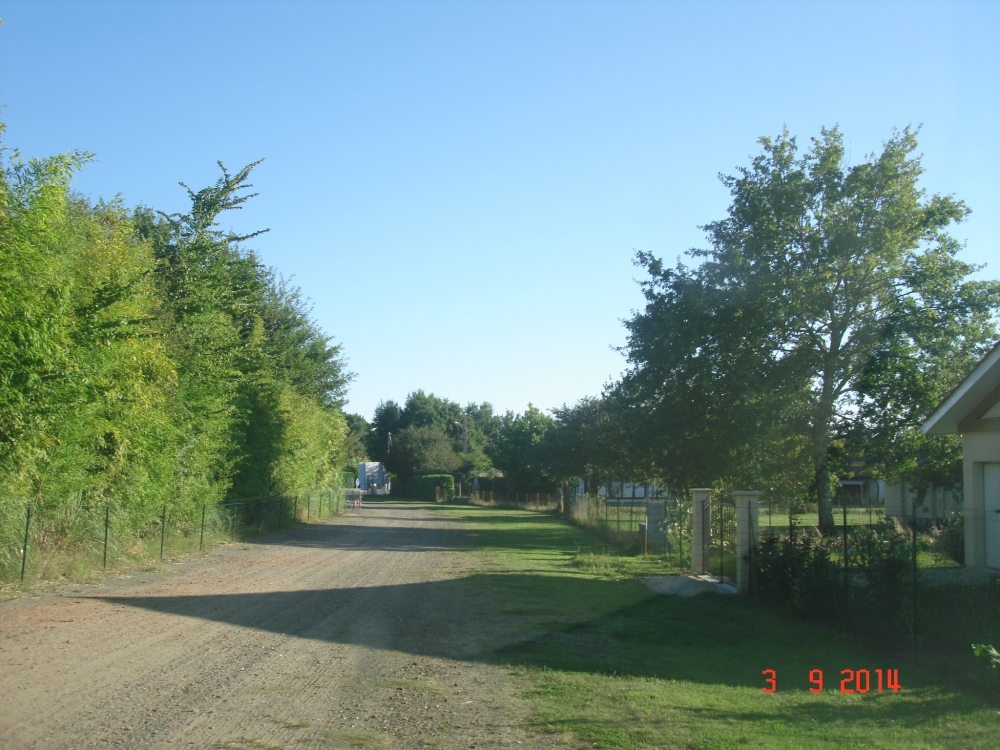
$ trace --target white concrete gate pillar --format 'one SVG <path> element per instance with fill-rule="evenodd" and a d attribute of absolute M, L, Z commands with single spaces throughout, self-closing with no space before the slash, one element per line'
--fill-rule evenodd
<path fill-rule="evenodd" d="M 754 491 L 734 491 L 732 495 L 735 501 L 737 525 L 737 548 L 736 552 L 737 560 L 737 593 L 743 595 L 750 595 L 751 567 L 752 556 L 757 555 L 759 499 L 762 493 Z"/>
<path fill-rule="evenodd" d="M 706 553 L 710 542 L 709 533 L 709 500 L 713 490 L 704 488 L 691 489 L 693 503 L 692 514 L 692 573 L 697 575 L 706 573 Z"/>

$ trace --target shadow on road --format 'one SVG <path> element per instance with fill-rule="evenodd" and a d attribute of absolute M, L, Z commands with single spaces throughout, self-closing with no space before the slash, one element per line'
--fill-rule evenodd
<path fill-rule="evenodd" d="M 781 691 L 808 691 L 810 670 L 821 668 L 832 686 L 843 668 L 901 668 L 881 655 L 840 634 L 795 620 L 750 600 L 707 594 L 689 598 L 652 596 L 635 581 L 614 581 L 574 575 L 571 569 L 555 575 L 551 567 L 543 572 L 487 573 L 454 579 L 393 585 L 228 594 L 96 598 L 157 613 L 193 618 L 328 642 L 428 656 L 515 666 L 531 666 L 567 673 L 609 674 L 758 689 L 763 685 L 762 669 L 775 669 L 782 679 Z M 461 548 L 470 545 L 572 551 L 566 539 L 575 532 L 543 518 L 530 532 L 499 529 L 320 525 L 267 543 L 337 549 L 424 550 Z M 932 697 L 917 701 L 897 700 L 892 694 L 855 703 L 808 702 L 789 707 L 782 720 L 835 725 L 857 719 L 887 721 L 911 728 L 981 709 L 981 705 L 958 696 L 937 694 L 904 666 L 900 671 L 904 686 Z M 760 714 L 729 713 L 734 722 L 760 720 Z M 726 707 L 702 708 L 691 706 L 688 711 L 711 710 L 716 718 Z"/>
<path fill-rule="evenodd" d="M 790 643 L 774 636 L 788 628 L 771 613 L 753 603 L 707 593 L 696 597 L 643 597 L 626 607 L 587 617 L 586 608 L 597 609 L 620 599 L 621 588 L 635 583 L 534 575 L 477 575 L 470 578 L 396 586 L 197 596 L 133 597 L 99 597 L 106 601 L 156 612 L 214 621 L 312 639 L 422 655 L 516 666 L 535 666 L 552 670 L 637 676 L 736 687 L 761 687 L 761 669 L 775 669 L 783 678 L 782 691 L 809 689 L 808 670 L 820 668 L 832 683 L 845 664 L 872 669 L 883 666 L 874 655 L 827 633 L 803 629 L 803 639 Z M 930 712 L 926 701 L 870 701 L 853 705 L 808 704 L 791 707 L 787 720 L 799 719 L 831 724 L 875 716 L 912 727 L 979 709 L 959 696 L 939 696 Z M 734 721 L 759 720 L 760 715 L 732 715 Z"/>

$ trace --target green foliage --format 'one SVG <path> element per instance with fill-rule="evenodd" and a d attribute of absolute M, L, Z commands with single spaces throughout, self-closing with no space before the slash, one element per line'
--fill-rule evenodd
<path fill-rule="evenodd" d="M 888 524 L 852 529 L 847 538 L 849 562 L 850 588 L 846 587 L 842 538 L 821 536 L 814 531 L 800 528 L 792 536 L 773 534 L 764 537 L 759 546 L 757 565 L 759 593 L 764 599 L 789 605 L 804 616 L 834 624 L 846 621 L 869 632 L 883 634 L 907 632 L 909 611 L 907 607 L 911 590 L 911 543 L 907 536 Z"/>
<path fill-rule="evenodd" d="M 408 496 L 414 499 L 430 502 L 451 500 L 455 495 L 455 485 L 454 478 L 448 474 L 430 474 L 419 476 L 410 476 L 405 480 L 404 491 Z"/>
<path fill-rule="evenodd" d="M 615 393 L 625 423 L 634 425 L 634 452 L 675 487 L 737 483 L 791 498 L 811 491 L 818 499 L 823 532 L 832 530 L 830 446 L 839 438 L 896 473 L 916 467 L 915 449 L 938 447 L 942 456 L 924 472 L 948 470 L 955 441 L 922 438 L 915 428 L 956 381 L 997 338 L 995 314 L 1000 306 L 1000 283 L 969 280 L 976 268 L 955 258 L 960 245 L 946 230 L 969 214 L 966 205 L 948 196 L 925 196 L 917 183 L 922 172 L 915 131 L 895 132 L 881 152 L 848 167 L 841 132 L 825 129 L 804 154 L 789 134 L 760 139 L 764 151 L 736 175 L 721 178 L 733 196 L 727 218 L 705 226 L 712 249 L 691 251 L 701 266 L 669 268 L 649 253 L 640 253 L 636 262 L 650 274 L 643 286 L 647 308 L 626 323 L 629 333 L 626 350 L 632 366 Z M 892 450 L 903 437 L 913 459 Z"/>
<path fill-rule="evenodd" d="M 385 463 L 393 473 L 403 477 L 415 474 L 441 471 L 453 474 L 463 481 L 470 481 L 477 473 L 488 470 L 491 464 L 487 454 L 487 444 L 495 436 L 499 420 L 494 416 L 491 404 L 468 404 L 464 409 L 454 402 L 418 390 L 410 394 L 402 407 L 393 401 L 382 402 L 378 406 L 364 444 L 367 455 L 373 460 Z M 464 453 L 463 434 L 467 429 L 469 453 Z M 401 448 L 400 439 L 406 445 Z M 402 434 L 412 428 L 413 432 Z"/>
<path fill-rule="evenodd" d="M 939 532 L 935 545 L 947 557 L 960 565 L 964 565 L 965 559 L 965 537 L 964 514 L 957 512 L 951 512 L 946 514 L 944 522 Z"/>
<path fill-rule="evenodd" d="M 405 478 L 420 474 L 443 474 L 457 471 L 461 463 L 448 438 L 439 428 L 432 426 L 410 426 L 402 429 L 394 437 L 392 449 L 384 465 L 394 474 Z"/>
<path fill-rule="evenodd" d="M 357 474 L 358 464 L 367 460 L 367 454 L 365 444 L 365 438 L 369 432 L 370 426 L 365 418 L 358 414 L 346 413 L 344 417 L 348 431 L 344 451 L 344 467 L 355 475 Z"/>
<path fill-rule="evenodd" d="M 609 452 L 602 439 L 602 427 L 607 426 L 606 412 L 602 401 L 595 398 L 584 398 L 572 407 L 566 405 L 552 410 L 554 421 L 536 447 L 537 460 L 545 474 L 556 482 L 561 482 L 576 478 L 585 478 L 590 486 L 596 487 L 607 473 Z"/>
<path fill-rule="evenodd" d="M 991 645 L 981 643 L 972 645 L 973 652 L 976 657 L 988 660 L 992 668 L 1000 674 L 1000 651 Z"/>
<path fill-rule="evenodd" d="M 552 487 L 552 481 L 546 476 L 540 446 L 546 434 L 553 426 L 554 420 L 529 403 L 525 413 L 516 415 L 509 411 L 501 418 L 499 428 L 491 450 L 491 455 L 494 465 L 503 472 L 508 489 L 519 491 L 549 491 Z"/>
<path fill-rule="evenodd" d="M 348 430 L 339 408 L 348 379 L 339 351 L 312 322 L 301 296 L 238 244 L 252 236 L 221 232 L 217 222 L 220 212 L 242 206 L 251 165 L 232 176 L 226 170 L 216 185 L 194 193 L 190 213 L 167 216 L 142 208 L 131 212 L 119 203 L 92 203 L 70 192 L 70 175 L 90 158 L 84 153 L 23 162 L 15 152 L 5 151 L 0 178 L 0 568 L 16 564 L 26 505 L 34 507 L 37 537 L 52 547 L 72 546 L 78 533 L 70 522 L 80 508 L 112 507 L 118 532 L 140 536 L 154 532 L 165 505 L 177 524 L 227 497 L 300 492 L 338 484 Z"/>

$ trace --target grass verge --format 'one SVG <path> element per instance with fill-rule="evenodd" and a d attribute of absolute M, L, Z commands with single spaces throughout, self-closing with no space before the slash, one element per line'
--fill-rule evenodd
<path fill-rule="evenodd" d="M 619 557 L 595 537 L 548 514 L 457 506 L 428 506 L 466 527 L 482 573 L 465 580 L 496 616 L 492 625 L 507 633 L 505 644 L 476 658 L 507 666 L 531 707 L 535 731 L 575 738 L 582 746 L 608 748 L 734 748 L 738 747 L 825 748 L 994 748 L 1000 735 L 1000 716 L 991 702 L 908 664 L 900 654 L 873 648 L 835 631 L 745 599 L 708 593 L 692 597 L 662 597 L 651 594 L 636 577 L 676 573 L 664 559 Z M 866 694 L 841 694 L 841 670 L 869 669 L 873 688 Z M 897 669 L 902 690 L 877 692 L 876 670 Z M 777 688 L 773 694 L 763 693 L 765 668 L 776 670 Z M 810 671 L 823 672 L 823 690 L 811 693 Z"/>

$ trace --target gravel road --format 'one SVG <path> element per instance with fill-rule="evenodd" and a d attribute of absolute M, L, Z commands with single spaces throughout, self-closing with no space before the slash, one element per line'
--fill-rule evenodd
<path fill-rule="evenodd" d="M 462 551 L 467 535 L 461 522 L 407 503 L 379 503 L 334 519 L 249 543 L 232 544 L 157 571 L 116 576 L 94 585 L 77 585 L 0 604 L 0 747 L 7 749 L 111 747 L 193 748 L 440 748 L 547 747 L 557 739 L 533 733 L 506 670 L 477 661 L 477 655 L 503 644 L 489 609 L 489 592 L 477 591 L 460 580 L 476 572 L 476 556 Z"/>

